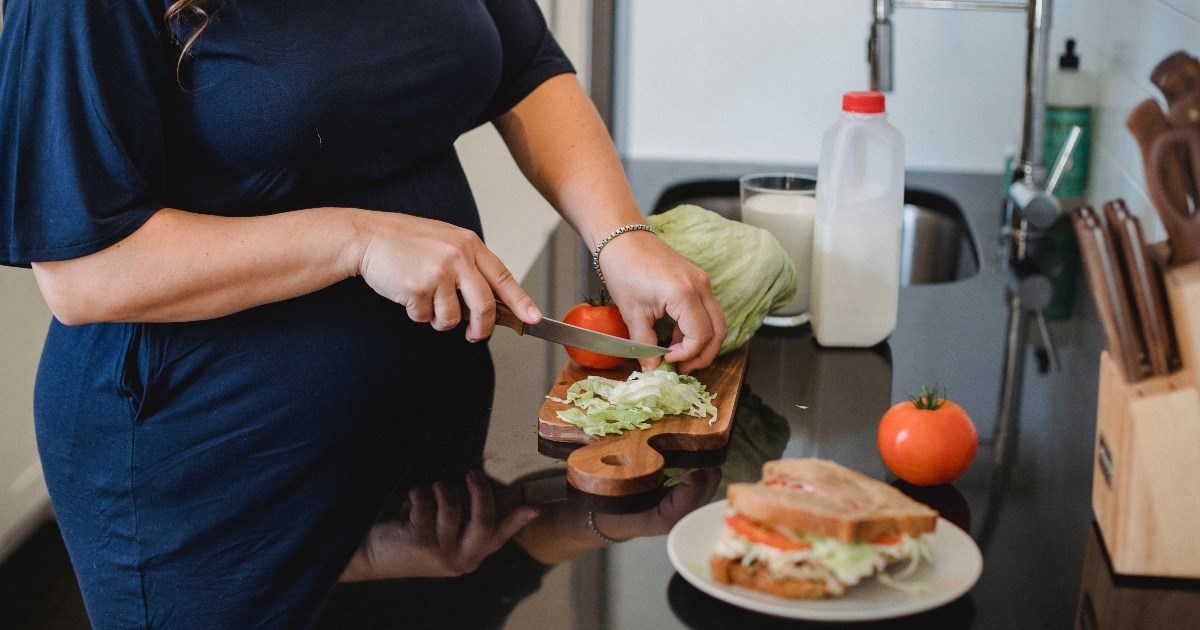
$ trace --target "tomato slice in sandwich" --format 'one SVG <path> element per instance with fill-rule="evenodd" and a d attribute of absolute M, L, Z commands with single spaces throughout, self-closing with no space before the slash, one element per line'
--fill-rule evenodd
<path fill-rule="evenodd" d="M 872 544 L 884 546 L 890 546 L 898 544 L 903 540 L 903 536 L 900 534 L 883 534 L 871 540 Z"/>
<path fill-rule="evenodd" d="M 725 522 L 733 531 L 755 543 L 761 544 L 787 551 L 808 549 L 812 546 L 806 541 L 790 537 L 772 528 L 754 521 L 740 514 L 733 513 L 725 515 Z"/>
<path fill-rule="evenodd" d="M 761 544 L 787 551 L 809 549 L 812 545 L 804 540 L 788 536 L 774 528 L 755 521 L 741 514 L 730 513 L 725 515 L 725 522 L 733 531 L 755 543 Z M 902 534 L 884 534 L 874 538 L 870 542 L 875 545 L 888 546 L 899 544 L 903 539 Z"/>

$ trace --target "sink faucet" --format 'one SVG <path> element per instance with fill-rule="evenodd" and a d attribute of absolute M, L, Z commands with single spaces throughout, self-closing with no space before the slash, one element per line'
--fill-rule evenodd
<path fill-rule="evenodd" d="M 1017 261 L 1025 258 L 1027 237 L 1050 226 L 1058 217 L 1061 209 L 1050 193 L 1044 159 L 1046 94 L 1049 52 L 1050 19 L 1052 0 L 1026 0 L 1022 2 L 1007 2 L 991 0 L 873 0 L 872 9 L 873 19 L 867 54 L 870 70 L 870 86 L 872 90 L 892 91 L 894 83 L 894 68 L 893 55 L 894 37 L 891 16 L 894 8 L 913 8 L 1023 11 L 1026 16 L 1027 38 L 1026 44 L 1022 140 L 1019 160 L 1014 170 L 1012 196 L 1016 202 L 1008 219 L 1009 235 L 1019 242 L 1012 253 Z"/>
<path fill-rule="evenodd" d="M 1052 0 L 1026 0 L 1019 2 L 980 0 L 873 0 L 871 31 L 867 49 L 871 90 L 892 91 L 894 83 L 893 53 L 894 37 L 891 15 L 894 8 L 914 8 L 1025 11 L 1027 32 L 1021 150 L 1005 205 L 1006 260 L 1011 273 L 1006 292 L 1008 323 L 995 435 L 994 475 L 1002 487 L 1017 431 L 1030 318 L 1036 322 L 1051 370 L 1058 368 L 1054 348 L 1042 311 L 1052 298 L 1052 284 L 1039 268 L 1038 251 L 1042 235 L 1061 215 L 1061 206 L 1053 195 L 1054 187 L 1082 130 L 1073 129 L 1062 149 L 1049 176 L 1044 161 L 1045 123 L 1050 21 Z"/>
<path fill-rule="evenodd" d="M 1026 0 L 1022 2 L 1009 2 L 985 0 L 873 0 L 872 10 L 873 18 L 868 46 L 868 57 L 871 89 L 885 92 L 893 90 L 894 80 L 893 47 L 894 43 L 891 15 L 894 8 L 914 8 L 1024 11 L 1026 15 L 1027 36 L 1025 62 L 1024 108 L 1021 154 L 1015 175 L 1027 181 L 1034 188 L 1044 186 L 1046 173 L 1043 161 L 1044 127 L 1049 49 L 1050 16 L 1052 0 Z"/>

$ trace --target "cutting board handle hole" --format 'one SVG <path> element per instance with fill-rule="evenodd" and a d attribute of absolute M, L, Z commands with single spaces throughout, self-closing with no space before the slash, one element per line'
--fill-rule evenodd
<path fill-rule="evenodd" d="M 630 464 L 632 460 L 629 456 L 618 454 L 609 454 L 602 457 L 600 461 L 604 464 L 612 466 L 624 466 Z"/>

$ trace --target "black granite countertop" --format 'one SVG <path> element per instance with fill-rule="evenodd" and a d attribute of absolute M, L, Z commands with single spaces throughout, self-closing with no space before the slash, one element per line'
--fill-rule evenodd
<path fill-rule="evenodd" d="M 396 610 L 397 627 L 463 627 L 621 629 L 812 627 L 816 625 L 748 612 L 703 594 L 676 573 L 667 555 L 667 522 L 721 496 L 728 481 L 753 480 L 762 458 L 814 456 L 836 460 L 877 478 L 892 481 L 875 447 L 875 427 L 884 410 L 926 384 L 939 384 L 975 418 L 981 444 L 973 467 L 953 485 L 923 496 L 975 539 L 983 554 L 983 576 L 966 595 L 940 608 L 914 616 L 867 624 L 862 627 L 948 628 L 1193 627 L 1200 612 L 1200 588 L 1193 582 L 1125 578 L 1109 572 L 1092 518 L 1091 490 L 1100 331 L 1085 287 L 1079 288 L 1073 317 L 1050 323 L 1062 366 L 1058 372 L 1040 373 L 1038 361 L 1028 360 L 1014 451 L 1002 457 L 994 442 L 1006 319 L 1004 292 L 1006 278 L 996 244 L 1000 221 L 999 176 L 909 173 L 908 185 L 937 191 L 957 201 L 967 217 L 979 251 L 980 270 L 972 277 L 952 283 L 906 287 L 901 292 L 898 328 L 886 344 L 866 350 L 820 349 L 807 329 L 762 329 L 751 342 L 750 363 L 734 435 L 715 495 L 716 476 L 704 477 L 701 489 L 654 496 L 637 505 L 597 501 L 568 489 L 562 460 L 539 451 L 536 416 L 546 393 L 567 358 L 559 347 L 501 332 L 490 341 L 496 365 L 495 398 L 483 459 L 485 471 L 509 501 L 533 501 L 561 517 L 557 532 L 548 529 L 537 557 L 562 561 L 538 563 L 516 546 L 507 547 L 474 576 L 460 580 L 408 581 L 335 600 L 334 612 L 356 608 L 359 619 L 384 619 L 371 608 Z M 524 285 L 548 314 L 563 314 L 590 282 L 586 251 L 565 227 L 549 238 Z M 653 162 L 627 165 L 641 206 L 650 209 L 666 187 L 684 181 L 735 177 L 773 165 L 712 165 Z M 586 528 L 587 509 L 597 512 L 611 535 L 643 534 L 627 542 L 605 546 Z M 325 625 L 353 626 L 344 614 Z"/>

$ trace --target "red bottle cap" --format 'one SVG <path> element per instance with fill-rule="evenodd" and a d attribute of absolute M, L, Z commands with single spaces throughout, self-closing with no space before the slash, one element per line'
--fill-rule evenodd
<path fill-rule="evenodd" d="M 881 113 L 885 112 L 885 98 L 883 93 L 875 91 L 852 91 L 844 93 L 842 104 L 842 110 L 846 112 L 856 113 L 871 114 Z"/>

